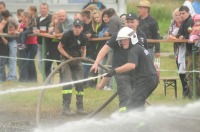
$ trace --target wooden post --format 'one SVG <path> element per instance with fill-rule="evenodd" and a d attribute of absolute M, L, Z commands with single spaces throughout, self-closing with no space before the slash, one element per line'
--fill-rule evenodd
<path fill-rule="evenodd" d="M 46 74 L 45 69 L 45 61 L 43 59 L 47 58 L 46 57 L 46 48 L 45 41 L 45 37 L 42 37 L 42 60 L 41 59 L 42 63 L 42 73 L 43 81 L 47 80 L 46 79 L 46 75 L 45 72 Z"/>

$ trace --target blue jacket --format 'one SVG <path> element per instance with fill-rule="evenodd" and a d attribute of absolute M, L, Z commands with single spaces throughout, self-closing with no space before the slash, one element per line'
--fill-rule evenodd
<path fill-rule="evenodd" d="M 192 4 L 192 5 L 194 9 L 197 14 L 200 14 L 200 2 L 197 0 L 195 0 Z"/>

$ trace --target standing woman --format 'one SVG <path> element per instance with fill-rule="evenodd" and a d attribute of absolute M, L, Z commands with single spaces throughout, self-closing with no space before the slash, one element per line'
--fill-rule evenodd
<path fill-rule="evenodd" d="M 25 50 L 25 58 L 29 59 L 31 60 L 26 60 L 23 64 L 21 68 L 20 78 L 19 80 L 23 82 L 37 82 L 37 74 L 34 60 L 37 53 L 38 46 L 37 37 L 38 36 L 28 36 L 26 40 L 26 42 L 27 48 L 23 50 Z M 28 12 L 30 16 L 31 16 L 33 21 L 35 21 L 35 27 L 36 25 L 37 8 L 34 6 L 29 6 Z"/>
<path fill-rule="evenodd" d="M 186 75 L 185 70 L 186 70 L 185 63 L 185 59 L 186 47 L 185 43 L 174 43 L 174 51 L 176 63 L 179 71 L 179 76 L 182 84 L 183 92 L 182 91 L 183 97 L 188 97 L 189 95 L 189 89 L 187 85 L 186 78 L 185 80 Z M 170 39 L 176 39 L 176 35 L 178 34 L 179 28 L 182 22 L 181 16 L 180 15 L 178 7 L 177 9 L 175 9 L 172 15 L 173 15 L 173 20 L 172 18 L 168 33 L 169 36 L 167 37 Z"/>
<path fill-rule="evenodd" d="M 108 37 L 110 36 L 109 31 L 108 25 L 106 24 L 108 24 L 110 19 L 109 18 L 108 13 L 107 15 L 107 10 L 105 10 L 102 14 L 102 18 L 103 22 L 102 20 L 103 27 L 101 31 L 99 32 L 98 36 L 101 37 Z M 112 65 L 113 53 L 113 49 L 109 49 L 109 50 L 105 57 L 101 62 L 102 65 L 110 66 Z M 104 90 L 112 90 L 112 79 L 109 79 L 109 81 L 104 88 Z M 98 52 L 100 51 L 102 47 L 106 44 L 106 41 L 101 41 L 99 45 Z M 103 74 L 105 71 L 101 68 L 99 66 L 98 72 L 99 74 Z M 97 89 L 101 89 L 98 87 L 101 85 L 97 85 Z"/>
<path fill-rule="evenodd" d="M 102 12 L 99 10 L 95 10 L 93 11 L 92 11 L 91 15 L 92 29 L 92 33 L 91 38 L 95 38 L 99 37 L 98 35 L 100 31 L 101 31 L 103 27 L 102 20 Z M 90 42 L 92 43 L 90 44 L 95 46 L 95 49 L 94 54 L 96 59 L 96 57 L 99 51 L 99 45 L 102 45 L 97 41 L 93 41 L 95 42 Z M 97 83 L 97 79 L 95 80 L 90 82 L 91 84 L 89 85 L 94 85 L 94 87 L 95 87 Z"/>

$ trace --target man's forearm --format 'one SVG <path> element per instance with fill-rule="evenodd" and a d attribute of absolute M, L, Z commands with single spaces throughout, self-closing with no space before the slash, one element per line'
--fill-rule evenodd
<path fill-rule="evenodd" d="M 134 69 L 135 69 L 135 67 L 136 65 L 132 63 L 128 63 L 124 64 L 124 65 L 119 67 L 115 69 L 116 73 L 122 73 L 130 71 Z"/>

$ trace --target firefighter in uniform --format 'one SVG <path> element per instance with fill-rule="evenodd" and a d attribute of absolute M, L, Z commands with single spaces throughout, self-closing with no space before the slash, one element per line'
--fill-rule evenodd
<path fill-rule="evenodd" d="M 121 66 L 109 71 L 106 76 L 111 77 L 117 73 L 118 74 L 129 72 L 130 73 L 129 75 L 132 80 L 132 85 L 131 83 L 132 90 L 130 94 L 129 99 L 127 103 L 127 110 L 144 107 L 145 101 L 155 89 L 157 87 L 158 83 L 158 79 L 156 70 L 154 66 L 153 61 L 150 57 L 148 50 L 143 47 L 138 41 L 136 33 L 132 34 L 133 30 L 127 27 L 124 27 L 118 32 L 117 39 L 116 39 L 121 46 L 125 49 L 128 49 L 128 62 L 125 64 Z"/>
<path fill-rule="evenodd" d="M 88 42 L 88 41 L 87 37 L 83 34 L 82 35 L 83 26 L 83 22 L 79 20 L 75 20 L 73 24 L 72 30 L 65 32 L 58 46 L 58 49 L 62 56 L 61 59 L 61 61 L 63 61 L 74 58 L 75 57 L 85 57 L 86 55 L 86 45 Z M 80 61 L 72 61 L 61 68 L 61 81 L 64 82 L 70 82 L 73 80 L 78 80 L 83 79 L 83 67 Z M 70 109 L 71 98 L 72 94 L 72 85 L 68 85 L 63 87 L 63 92 L 62 90 L 63 98 L 63 109 L 62 113 L 65 115 L 70 115 L 74 114 Z M 75 83 L 76 97 L 76 102 L 77 110 L 77 114 L 86 114 L 86 113 L 83 109 L 83 84 L 81 83 L 77 83 L 76 85 Z"/>

